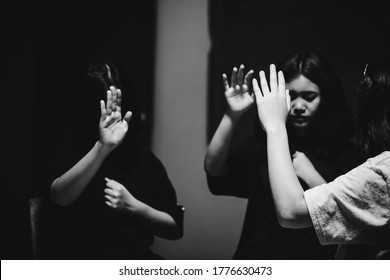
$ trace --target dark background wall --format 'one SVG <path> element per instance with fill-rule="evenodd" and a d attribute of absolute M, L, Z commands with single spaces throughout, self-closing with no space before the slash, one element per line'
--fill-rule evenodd
<path fill-rule="evenodd" d="M 313 50 L 327 58 L 342 81 L 346 97 L 350 105 L 349 109 L 353 112 L 356 104 L 356 87 L 361 77 L 366 62 L 372 59 L 382 59 L 389 56 L 390 42 L 389 31 L 390 23 L 386 1 L 379 0 L 365 1 L 331 1 L 289 0 L 211 0 L 209 4 L 211 47 L 209 63 L 209 103 L 208 112 L 209 120 L 208 134 L 210 138 L 215 130 L 225 109 L 225 103 L 221 75 L 225 73 L 230 77 L 233 66 L 238 67 L 241 63 L 246 66 L 246 70 L 254 69 L 256 73 L 254 77 L 258 79 L 258 71 L 262 69 L 268 71 L 269 64 L 278 62 L 286 56 L 296 51 Z M 238 135 L 245 136 L 252 130 L 251 120 L 255 110 L 251 110 L 243 119 Z"/>
<path fill-rule="evenodd" d="M 35 33 L 36 29 L 35 6 L 33 2 L 24 1 L 17 5 L 11 4 L 2 17 L 0 30 L 2 39 L 2 87 L 1 95 L 2 99 L 3 115 L 7 120 L 2 123 L 1 139 L 3 171 L 0 193 L 1 221 L 2 229 L 0 250 L 2 259 L 28 259 L 32 257 L 32 251 L 29 203 L 29 194 L 32 177 L 31 168 L 32 164 L 33 107 L 35 80 L 34 74 L 36 61 L 35 57 L 36 43 Z"/>
<path fill-rule="evenodd" d="M 55 127 L 61 125 L 65 101 L 73 93 L 77 98 L 77 90 L 72 89 L 72 81 L 91 61 L 102 58 L 109 58 L 117 62 L 132 79 L 141 111 L 145 113 L 145 128 L 139 137 L 147 146 L 150 141 L 153 112 L 154 43 L 156 23 L 155 0 L 141 1 L 31 1 L 23 0 L 9 4 L 1 22 L 2 46 L 3 50 L 2 133 L 3 160 L 5 175 L 1 184 L 1 259 L 33 259 L 30 219 L 30 198 L 41 195 L 39 160 L 44 139 L 55 140 Z M 209 31 L 211 42 L 208 65 L 208 136 L 213 133 L 223 113 L 225 107 L 221 77 L 224 72 L 230 75 L 232 68 L 242 63 L 256 71 L 267 69 L 270 63 L 276 63 L 284 56 L 294 51 L 309 49 L 319 52 L 329 59 L 342 81 L 351 110 L 355 108 L 356 98 L 355 91 L 366 61 L 387 56 L 389 48 L 389 22 L 386 1 L 355 2 L 348 5 L 342 1 L 232 0 L 209 0 Z M 186 224 L 194 228 L 196 232 L 188 231 L 183 241 L 167 244 L 167 248 L 178 247 L 177 253 L 171 253 L 173 257 L 199 258 L 203 256 L 228 258 L 232 256 L 211 254 L 219 240 L 208 239 L 195 229 L 206 229 L 202 233 L 221 230 L 212 228 L 216 219 L 222 224 L 233 223 L 231 200 L 222 205 L 217 204 L 224 198 L 212 198 L 204 184 L 204 174 L 199 171 L 199 183 L 204 194 L 197 196 L 178 184 L 179 199 L 188 193 L 188 211 Z M 164 143 L 159 150 L 164 151 L 169 173 L 175 182 L 186 182 L 186 176 L 194 174 L 192 166 L 182 171 L 184 164 L 177 166 L 168 162 L 177 162 L 177 145 L 168 150 Z M 200 53 L 189 52 L 197 63 L 185 60 L 185 68 L 191 68 L 195 64 L 200 75 L 207 70 L 198 64 Z M 189 17 L 176 17 L 168 13 L 177 28 L 189 25 L 196 27 L 195 23 L 188 22 Z M 245 136 L 251 129 L 249 113 L 237 135 Z M 158 4 L 170 3 L 165 9 L 176 9 L 175 1 L 160 0 Z M 198 208 L 214 209 L 206 216 L 199 217 Z M 198 79 L 197 75 L 186 78 L 192 82 Z M 208 36 L 207 31 L 199 29 L 203 36 Z M 194 5 L 177 11 L 189 11 Z M 173 61 L 178 58 L 174 53 L 170 57 Z M 176 93 L 182 95 L 186 88 L 183 84 L 183 90 Z M 178 98 L 173 95 L 167 104 Z M 232 234 L 228 228 L 223 235 Z M 174 44 L 181 44 L 179 37 Z M 234 220 L 240 221 L 241 213 Z M 188 161 L 194 157 L 188 157 L 182 160 Z M 172 122 L 173 130 L 178 127 Z M 180 70 L 181 65 L 173 64 Z M 178 0 L 184 7 L 183 0 Z M 215 233 L 208 236 L 219 236 Z"/>
<path fill-rule="evenodd" d="M 103 59 L 109 59 L 115 63 L 125 77 L 131 80 L 132 89 L 143 121 L 142 129 L 136 138 L 149 147 L 153 104 L 153 90 L 156 4 L 154 0 L 140 1 L 72 1 L 18 1 L 9 5 L 1 24 L 5 65 L 2 65 L 5 75 L 3 91 L 4 116 L 8 116 L 2 136 L 6 141 L 5 148 L 6 179 L 1 188 L 1 202 L 2 228 L 1 249 L 2 259 L 28 259 L 33 258 L 30 217 L 30 199 L 47 194 L 47 186 L 42 185 L 43 170 L 40 164 L 46 148 L 46 144 L 56 140 L 66 119 L 64 114 L 67 101 L 72 100 L 76 103 L 82 94 L 75 86 L 75 81 L 91 62 Z"/>
<path fill-rule="evenodd" d="M 104 59 L 110 59 L 121 71 L 123 80 L 130 80 L 132 90 L 135 94 L 137 105 L 143 114 L 145 128 L 139 139 L 145 144 L 149 146 L 151 122 L 153 109 L 152 97 L 154 68 L 156 0 L 138 1 L 130 4 L 125 1 L 113 0 L 115 1 L 89 1 L 63 1 L 59 2 L 47 1 L 37 1 L 36 8 L 37 30 L 36 34 L 37 42 L 36 63 L 37 67 L 36 86 L 36 109 L 38 119 L 56 119 L 54 124 L 58 127 L 56 116 L 62 116 L 65 102 L 71 99 L 75 102 L 83 94 L 76 87 L 75 80 L 85 72 L 89 64 Z M 126 99 L 126 91 L 123 95 Z"/>

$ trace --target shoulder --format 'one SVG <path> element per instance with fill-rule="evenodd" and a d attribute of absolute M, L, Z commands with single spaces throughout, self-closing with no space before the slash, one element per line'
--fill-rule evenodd
<path fill-rule="evenodd" d="M 388 197 L 380 203 L 384 203 L 390 199 L 388 199 L 390 190 L 390 182 L 389 178 L 390 174 L 390 152 L 384 152 L 384 153 L 368 159 L 362 164 L 336 179 L 337 186 L 343 186 L 340 190 L 345 193 L 354 193 L 361 198 L 371 198 L 375 200 L 380 197 Z"/>
<path fill-rule="evenodd" d="M 383 177 L 384 180 L 388 181 L 390 176 L 390 151 L 386 151 L 374 157 L 367 160 L 367 166 L 372 169 Z"/>
<path fill-rule="evenodd" d="M 367 160 L 371 163 L 374 164 L 386 166 L 390 166 L 390 151 L 385 151 L 378 155 Z"/>
<path fill-rule="evenodd" d="M 115 152 L 112 159 L 117 160 L 120 162 L 126 161 L 128 165 L 132 166 L 136 165 L 138 169 L 142 167 L 163 169 L 163 165 L 160 159 L 147 147 L 135 141 L 131 140 L 127 140 L 119 146 Z"/>
<path fill-rule="evenodd" d="M 390 186 L 389 178 L 390 172 L 390 152 L 385 152 L 377 156 L 367 159 L 366 161 L 348 172 L 338 177 L 333 181 L 325 185 L 321 188 L 315 188 L 309 192 L 320 192 L 322 191 L 332 193 L 334 197 L 340 195 L 343 196 L 353 196 L 360 199 L 364 197 L 382 195 L 388 195 Z"/>

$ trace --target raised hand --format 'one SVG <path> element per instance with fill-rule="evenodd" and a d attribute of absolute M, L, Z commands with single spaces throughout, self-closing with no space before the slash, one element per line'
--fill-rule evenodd
<path fill-rule="evenodd" d="M 241 65 L 237 71 L 236 67 L 233 68 L 231 80 L 231 84 L 229 85 L 226 74 L 223 74 L 223 81 L 225 89 L 225 96 L 227 101 L 228 107 L 229 112 L 235 115 L 240 116 L 250 108 L 254 103 L 254 96 L 249 93 L 249 87 L 253 73 L 253 70 L 251 70 L 244 76 L 244 65 Z"/>
<path fill-rule="evenodd" d="M 114 209 L 122 211 L 129 210 L 133 210 L 137 207 L 138 201 L 123 185 L 114 180 L 109 179 L 105 178 L 107 187 L 104 189 L 106 201 L 104 202 L 110 207 Z"/>
<path fill-rule="evenodd" d="M 285 82 L 283 73 L 280 70 L 277 75 L 275 65 L 271 64 L 270 67 L 270 87 L 268 87 L 267 79 L 266 79 L 264 71 L 259 72 L 261 88 L 261 91 L 256 79 L 253 79 L 252 83 L 256 99 L 258 114 L 263 128 L 266 132 L 270 132 L 282 126 L 284 126 L 289 112 L 291 99 L 285 87 Z"/>
<path fill-rule="evenodd" d="M 99 125 L 100 135 L 100 141 L 103 145 L 108 146 L 114 148 L 120 144 L 123 140 L 127 132 L 128 128 L 128 124 L 131 118 L 132 113 L 128 111 L 122 120 L 121 107 L 121 101 L 122 97 L 121 90 L 111 86 L 107 93 L 107 104 L 102 100 L 100 101 L 101 111 L 101 116 Z"/>

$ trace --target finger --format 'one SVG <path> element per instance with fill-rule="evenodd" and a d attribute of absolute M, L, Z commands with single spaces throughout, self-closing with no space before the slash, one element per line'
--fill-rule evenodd
<path fill-rule="evenodd" d="M 106 109 L 108 117 L 110 114 L 111 116 L 112 108 L 112 93 L 109 89 L 107 92 L 107 104 Z"/>
<path fill-rule="evenodd" d="M 242 92 L 244 93 L 248 92 L 248 85 L 247 84 L 243 84 L 241 88 L 242 88 Z"/>
<path fill-rule="evenodd" d="M 107 116 L 106 120 L 105 121 L 105 127 L 108 127 L 117 121 L 117 119 L 115 117 L 115 112 L 111 112 L 111 114 Z"/>
<path fill-rule="evenodd" d="M 271 64 L 270 67 L 270 88 L 272 93 L 277 93 L 278 85 L 276 70 L 276 68 L 274 64 Z"/>
<path fill-rule="evenodd" d="M 116 121 L 119 120 L 119 121 L 122 120 L 121 113 L 120 112 L 116 110 L 116 111 L 113 112 L 113 117 Z"/>
<path fill-rule="evenodd" d="M 289 93 L 289 91 L 287 88 L 286 93 L 286 103 L 288 111 L 290 111 L 291 107 L 291 97 Z"/>
<path fill-rule="evenodd" d="M 241 87 L 238 85 L 236 85 L 235 88 L 235 90 L 237 94 L 241 92 Z"/>
<path fill-rule="evenodd" d="M 227 75 L 225 74 L 223 74 L 222 77 L 225 90 L 225 91 L 229 90 L 230 87 L 227 79 Z"/>
<path fill-rule="evenodd" d="M 232 72 L 231 81 L 231 87 L 233 87 L 234 88 L 237 84 L 237 69 L 238 68 L 234 67 Z"/>
<path fill-rule="evenodd" d="M 260 76 L 260 80 L 261 90 L 263 94 L 264 97 L 270 94 L 269 89 L 265 74 L 265 72 L 264 71 L 260 71 L 259 76 Z"/>
<path fill-rule="evenodd" d="M 282 71 L 279 71 L 278 74 L 278 90 L 279 94 L 284 95 L 286 94 L 286 89 L 284 75 Z"/>
<path fill-rule="evenodd" d="M 255 97 L 257 101 L 262 100 L 260 99 L 264 97 L 263 96 L 259 87 L 258 83 L 256 79 L 252 79 L 252 84 Z"/>
<path fill-rule="evenodd" d="M 245 84 L 249 86 L 250 84 L 251 86 L 251 82 L 254 71 L 252 70 L 251 70 L 246 74 L 245 79 Z"/>
<path fill-rule="evenodd" d="M 105 202 L 108 206 L 113 208 L 113 204 L 109 201 L 105 201 Z"/>
<path fill-rule="evenodd" d="M 110 179 L 106 177 L 105 178 L 106 182 L 106 186 L 110 188 L 113 188 L 114 186 L 115 181 Z"/>
<path fill-rule="evenodd" d="M 115 113 L 117 106 L 117 90 L 114 86 L 110 86 L 110 90 L 112 93 L 112 111 L 114 111 Z"/>
<path fill-rule="evenodd" d="M 115 192 L 110 188 L 105 188 L 104 191 L 106 194 L 112 197 L 113 196 L 115 196 Z"/>
<path fill-rule="evenodd" d="M 126 112 L 126 113 L 123 120 L 124 121 L 128 124 L 130 121 L 132 116 L 132 112 L 130 111 Z"/>
<path fill-rule="evenodd" d="M 105 195 L 106 202 L 109 202 L 111 205 L 113 202 L 113 198 L 111 196 L 107 195 Z"/>
<path fill-rule="evenodd" d="M 292 154 L 292 158 L 295 159 L 297 155 L 297 152 L 295 152 Z"/>
<path fill-rule="evenodd" d="M 244 65 L 241 64 L 238 70 L 237 81 L 238 85 L 242 85 L 244 82 L 244 67 L 245 69 Z"/>
<path fill-rule="evenodd" d="M 105 120 L 107 116 L 107 113 L 104 100 L 100 100 L 101 116 L 101 120 Z"/>
<path fill-rule="evenodd" d="M 245 85 L 248 87 L 244 90 L 247 91 L 251 94 L 249 95 L 253 95 L 252 80 L 252 79 L 254 72 L 255 71 L 251 70 L 246 74 L 245 79 Z"/>
<path fill-rule="evenodd" d="M 122 94 L 120 89 L 117 89 L 117 98 L 116 102 L 117 108 L 116 106 L 117 112 L 118 110 L 121 114 L 121 106 L 122 98 Z"/>

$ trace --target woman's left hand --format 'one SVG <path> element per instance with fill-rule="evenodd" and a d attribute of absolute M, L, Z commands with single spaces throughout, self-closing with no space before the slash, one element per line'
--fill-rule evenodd
<path fill-rule="evenodd" d="M 133 211 L 137 208 L 138 200 L 121 184 L 114 180 L 109 179 L 105 177 L 106 183 L 106 187 L 104 191 L 105 192 L 106 204 L 110 207 L 117 210 L 124 211 L 128 210 Z"/>

